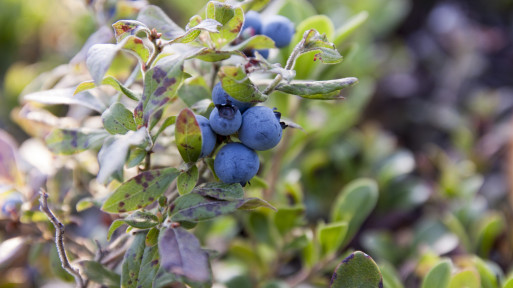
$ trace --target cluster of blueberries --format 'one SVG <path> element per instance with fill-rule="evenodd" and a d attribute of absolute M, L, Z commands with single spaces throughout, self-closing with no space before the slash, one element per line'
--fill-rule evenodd
<path fill-rule="evenodd" d="M 238 133 L 239 142 L 229 142 L 218 151 L 214 161 L 214 170 L 219 179 L 225 183 L 240 183 L 244 186 L 258 171 L 260 162 L 256 150 L 261 151 L 273 148 L 280 142 L 283 128 L 287 125 L 280 121 L 281 114 L 266 106 L 253 106 L 252 103 L 238 101 L 225 92 L 220 83 L 217 83 L 212 92 L 212 99 L 215 106 L 208 119 L 200 115 L 195 115 L 201 130 L 202 140 L 202 147 L 200 157 L 205 157 L 211 154 L 216 145 L 217 135 L 227 136 Z"/>
<path fill-rule="evenodd" d="M 286 17 L 279 15 L 274 15 L 263 21 L 260 14 L 254 11 L 250 11 L 245 14 L 245 18 L 242 30 L 242 37 L 246 37 L 248 38 L 252 36 L 261 34 L 270 38 L 274 41 L 277 48 L 281 48 L 286 46 L 290 43 L 295 32 L 294 24 Z M 269 50 L 265 49 L 257 50 L 263 57 L 268 58 Z M 250 56 L 253 56 L 254 51 L 250 51 Z"/>

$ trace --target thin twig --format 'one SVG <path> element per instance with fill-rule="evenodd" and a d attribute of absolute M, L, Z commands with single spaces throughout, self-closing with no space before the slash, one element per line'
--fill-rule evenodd
<path fill-rule="evenodd" d="M 306 41 L 304 37 L 303 38 L 295 47 L 293 51 L 289 57 L 285 66 L 284 69 L 288 70 L 292 70 L 295 65 L 296 60 L 303 50 L 305 42 Z M 274 79 L 270 85 L 263 91 L 263 94 L 269 95 L 274 89 L 281 81 L 283 78 L 281 74 L 278 74 Z"/>
<path fill-rule="evenodd" d="M 40 210 L 45 214 L 55 227 L 56 233 L 55 238 L 55 242 L 60 260 L 63 268 L 64 269 L 75 278 L 76 283 L 78 287 L 82 288 L 86 287 L 82 278 L 78 270 L 70 264 L 64 245 L 64 237 L 65 227 L 56 217 L 52 212 L 48 206 L 48 194 L 43 190 L 41 190 L 40 203 Z"/>

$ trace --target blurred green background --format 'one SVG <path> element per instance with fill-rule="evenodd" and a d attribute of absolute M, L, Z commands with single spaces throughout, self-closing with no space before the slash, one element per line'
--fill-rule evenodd
<path fill-rule="evenodd" d="M 339 66 L 322 66 L 307 59 L 312 55 L 303 55 L 297 67 L 297 77 L 307 79 L 329 79 L 353 76 L 359 78 L 359 84 L 344 92 L 345 100 L 321 102 L 276 96 L 268 106 L 275 106 L 302 126 L 306 132 L 287 132 L 286 148 L 263 156 L 268 159 L 276 156 L 277 165 L 267 165 L 265 174 L 279 177 L 267 177 L 277 194 L 304 200 L 307 224 L 330 217 L 327 212 L 343 186 L 360 176 L 376 179 L 380 190 L 377 205 L 348 246 L 354 249 L 361 249 L 372 255 L 379 263 L 390 263 L 406 287 L 417 287 L 432 262 L 432 255 L 453 257 L 472 254 L 494 262 L 505 278 L 510 271 L 513 260 L 513 189 L 512 123 L 513 94 L 513 0 L 452 1 L 376 0 L 276 0 L 267 11 L 285 15 L 297 24 L 311 16 L 322 13 L 332 20 L 333 27 L 321 32 L 336 35 L 336 31 L 350 19 L 356 22 L 366 20 L 351 36 L 332 39 L 345 59 Z M 20 106 L 19 97 L 25 87 L 41 74 L 70 61 L 102 22 L 111 22 L 131 11 L 120 11 L 118 1 L 105 1 L 104 19 L 93 18 L 95 10 L 83 0 L 1 0 L 0 9 L 0 127 L 21 143 L 29 137 L 13 120 L 13 109 Z M 202 9 L 206 0 L 148 1 L 163 8 L 173 20 L 183 27 L 190 17 Z M 283 62 L 287 51 L 282 51 L 274 60 Z"/>

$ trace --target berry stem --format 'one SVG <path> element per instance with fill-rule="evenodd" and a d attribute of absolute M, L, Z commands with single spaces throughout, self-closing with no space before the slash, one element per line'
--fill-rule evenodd
<path fill-rule="evenodd" d="M 288 70 L 292 70 L 294 68 L 296 60 L 303 51 L 304 49 L 304 45 L 306 40 L 304 36 L 303 38 L 295 47 L 293 51 L 289 57 L 284 68 L 284 69 Z M 283 78 L 281 74 L 277 74 L 272 83 L 262 92 L 267 95 L 271 93 L 281 81 Z"/>

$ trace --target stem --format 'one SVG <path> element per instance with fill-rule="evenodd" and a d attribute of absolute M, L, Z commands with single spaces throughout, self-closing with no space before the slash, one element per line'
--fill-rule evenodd
<path fill-rule="evenodd" d="M 145 71 L 150 68 L 153 63 L 162 50 L 162 46 L 158 43 L 158 41 L 161 35 L 154 29 L 151 31 L 151 35 L 150 33 L 149 38 L 153 44 L 154 47 L 153 52 L 150 58 L 143 68 L 144 72 Z"/>
<path fill-rule="evenodd" d="M 65 227 L 56 217 L 52 212 L 48 206 L 48 194 L 43 190 L 41 190 L 40 203 L 40 210 L 45 213 L 48 218 L 52 223 L 55 228 L 56 232 L 55 238 L 55 242 L 60 260 L 63 268 L 64 269 L 75 278 L 77 286 L 81 288 L 86 287 L 82 278 L 78 270 L 70 264 L 64 245 L 64 236 Z"/>
<path fill-rule="evenodd" d="M 284 69 L 288 70 L 292 70 L 294 66 L 298 56 L 300 55 L 304 47 L 305 42 L 305 38 L 303 38 L 295 47 L 288 59 L 286 65 Z M 272 92 L 281 81 L 284 78 L 279 73 L 274 79 L 272 83 L 262 92 L 267 95 Z"/>

